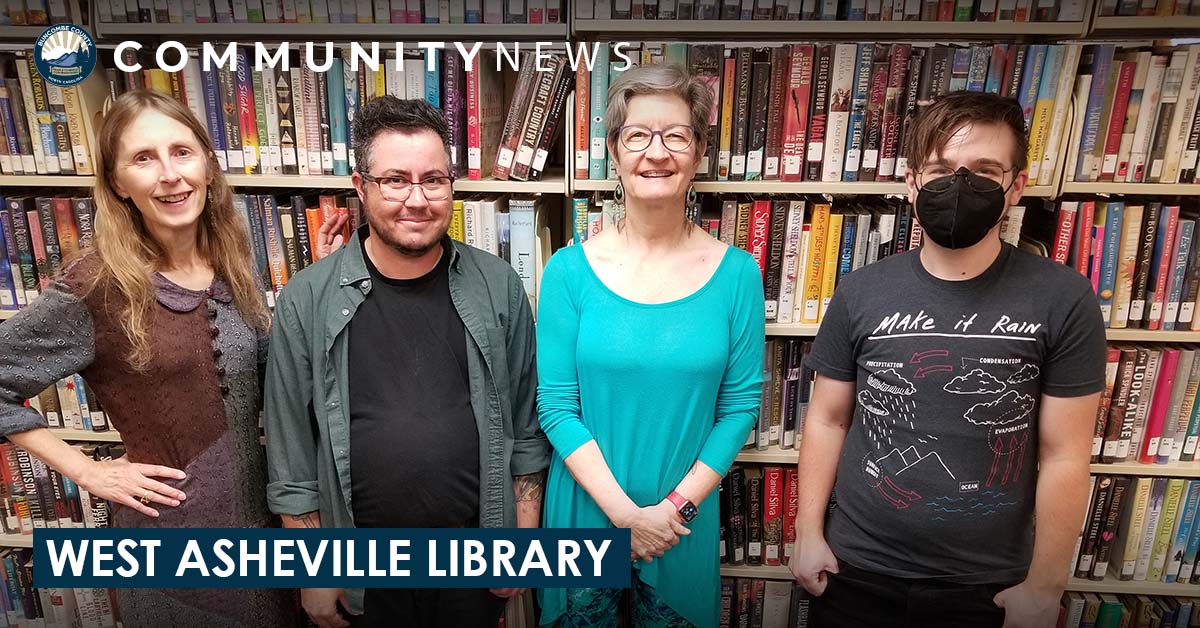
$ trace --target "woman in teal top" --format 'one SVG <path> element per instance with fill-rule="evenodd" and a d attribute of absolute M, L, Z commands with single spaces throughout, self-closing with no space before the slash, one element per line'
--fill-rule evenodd
<path fill-rule="evenodd" d="M 750 254 L 717 241 L 685 218 L 685 200 L 696 193 L 690 186 L 705 147 L 705 133 L 714 99 L 705 85 L 674 66 L 645 66 L 627 71 L 609 89 L 606 117 L 608 149 L 620 177 L 617 196 L 625 201 L 625 218 L 584 243 L 561 250 L 547 264 L 541 283 L 537 331 L 540 422 L 555 450 L 547 481 L 544 508 L 545 527 L 622 527 L 631 529 L 634 576 L 632 594 L 634 622 L 638 627 L 685 626 L 716 627 L 719 616 L 719 509 L 715 489 L 756 422 L 761 398 L 765 318 L 761 271 Z M 615 626 L 621 590 L 543 589 L 541 624 L 564 627 Z"/>

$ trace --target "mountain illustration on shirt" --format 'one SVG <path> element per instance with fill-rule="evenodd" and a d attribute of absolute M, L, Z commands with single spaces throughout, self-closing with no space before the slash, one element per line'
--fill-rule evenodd
<path fill-rule="evenodd" d="M 944 473 L 953 480 L 957 479 L 945 464 L 938 452 L 930 451 L 924 454 L 920 453 L 914 445 L 902 450 L 895 448 L 879 458 L 873 458 L 869 455 L 864 458 L 863 470 L 869 485 L 873 486 L 885 500 L 898 509 L 907 508 L 910 503 L 923 497 L 919 494 L 904 487 L 900 482 L 900 476 L 911 469 L 919 468 L 918 474 Z"/>

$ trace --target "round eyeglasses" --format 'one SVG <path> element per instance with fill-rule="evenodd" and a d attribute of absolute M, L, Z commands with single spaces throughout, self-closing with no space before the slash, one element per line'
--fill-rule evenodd
<path fill-rule="evenodd" d="M 384 200 L 396 202 L 406 201 L 411 195 L 414 187 L 420 187 L 426 200 L 433 201 L 439 201 L 449 199 L 452 193 L 454 179 L 449 176 L 437 176 L 427 177 L 418 182 L 413 182 L 399 176 L 376 176 L 361 172 L 360 176 L 366 181 L 377 185 Z"/>
<path fill-rule="evenodd" d="M 695 140 L 696 132 L 694 128 L 688 125 L 673 125 L 656 131 L 641 125 L 626 125 L 619 128 L 618 135 L 621 143 L 626 149 L 632 152 L 640 152 L 647 149 L 656 135 L 660 137 L 665 148 L 672 152 L 683 152 L 689 149 Z"/>

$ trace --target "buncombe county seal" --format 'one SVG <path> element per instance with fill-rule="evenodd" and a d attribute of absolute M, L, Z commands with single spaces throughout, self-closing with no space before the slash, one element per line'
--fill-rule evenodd
<path fill-rule="evenodd" d="M 36 41 L 34 48 L 35 65 L 40 75 L 50 83 L 63 87 L 75 85 L 86 79 L 92 72 L 96 64 L 96 51 L 93 39 L 85 30 L 73 24 L 61 23 L 48 27 Z"/>

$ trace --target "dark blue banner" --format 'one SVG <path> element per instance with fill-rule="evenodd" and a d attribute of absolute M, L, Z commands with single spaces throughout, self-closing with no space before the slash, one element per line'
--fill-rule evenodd
<path fill-rule="evenodd" d="M 198 529 L 37 529 L 34 534 L 34 587 L 163 588 L 302 588 L 325 587 L 420 588 L 582 587 L 625 588 L 631 583 L 630 532 L 625 529 Z"/>

